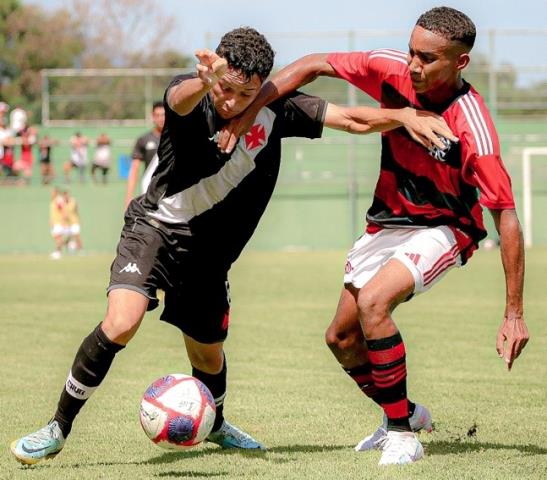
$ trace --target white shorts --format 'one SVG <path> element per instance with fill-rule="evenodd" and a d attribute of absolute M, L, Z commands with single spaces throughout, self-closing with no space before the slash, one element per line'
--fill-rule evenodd
<path fill-rule="evenodd" d="M 54 237 L 61 235 L 64 236 L 79 235 L 81 230 L 79 224 L 73 224 L 68 226 L 61 224 L 54 224 L 51 230 L 51 235 Z"/>
<path fill-rule="evenodd" d="M 444 276 L 451 268 L 461 266 L 461 259 L 456 239 L 451 229 L 446 226 L 429 228 L 417 229 L 384 229 L 374 234 L 366 233 L 356 241 L 353 247 L 348 254 L 345 268 L 344 283 L 352 285 L 356 288 L 362 288 L 390 259 L 394 258 L 400 261 L 406 266 L 413 276 L 415 284 L 414 294 L 425 292 Z"/>

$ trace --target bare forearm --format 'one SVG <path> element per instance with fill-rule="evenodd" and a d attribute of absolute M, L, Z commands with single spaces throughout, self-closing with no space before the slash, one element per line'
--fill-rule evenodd
<path fill-rule="evenodd" d="M 127 207 L 131 201 L 133 197 L 134 190 L 137 183 L 140 164 L 140 160 L 134 159 L 131 164 L 130 169 L 128 176 L 125 203 L 125 207 Z"/>
<path fill-rule="evenodd" d="M 500 238 L 500 247 L 501 257 L 506 279 L 506 304 L 508 309 L 517 314 L 522 315 L 523 311 L 523 289 L 524 283 L 525 261 L 524 245 L 520 223 L 514 210 L 502 210 L 497 213 L 498 221 L 496 222 Z"/>
<path fill-rule="evenodd" d="M 171 87 L 168 93 L 167 100 L 170 108 L 180 115 L 187 115 L 195 108 L 204 96 L 208 93 L 211 88 L 211 84 L 206 84 L 199 78 L 193 78 L 183 81 L 179 84 Z"/>
<path fill-rule="evenodd" d="M 392 110 L 369 107 L 339 107 L 333 104 L 328 104 L 325 117 L 325 126 L 331 128 L 348 132 L 354 134 L 366 134 L 380 131 L 384 131 L 399 127 L 402 123 L 396 119 L 398 116 L 396 110 Z"/>

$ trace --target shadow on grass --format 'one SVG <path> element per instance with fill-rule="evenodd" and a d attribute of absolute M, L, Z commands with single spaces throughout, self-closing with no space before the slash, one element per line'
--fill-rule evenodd
<path fill-rule="evenodd" d="M 223 472 L 213 473 L 209 472 L 187 471 L 177 471 L 171 470 L 173 471 L 163 472 L 153 475 L 156 477 L 167 477 L 172 478 L 170 477 L 191 478 L 198 478 L 223 477 L 229 474 L 227 472 Z"/>
<path fill-rule="evenodd" d="M 454 440 L 450 441 L 432 441 L 424 445 L 424 449 L 428 455 L 436 455 L 459 454 L 473 452 L 479 452 L 487 450 L 515 450 L 526 456 L 543 455 L 547 454 L 547 448 L 541 447 L 537 445 L 527 444 L 529 445 L 506 444 L 475 441 L 467 441 Z"/>
<path fill-rule="evenodd" d="M 199 448 L 183 451 L 174 451 L 166 452 L 158 456 L 144 460 L 136 461 L 111 461 L 84 463 L 76 463 L 60 467 L 63 468 L 81 468 L 103 466 L 136 465 L 160 465 L 174 463 L 195 458 L 199 458 L 213 456 L 237 456 L 252 459 L 260 459 L 274 463 L 284 463 L 292 460 L 288 458 L 282 458 L 276 457 L 272 458 L 269 454 L 273 453 L 278 454 L 305 453 L 313 454 L 319 452 L 326 452 L 340 450 L 351 450 L 353 446 L 343 445 L 288 445 L 284 446 L 278 446 L 271 448 L 266 451 L 254 450 L 225 449 L 219 448 Z M 200 476 L 199 472 L 181 472 L 179 476 L 189 475 Z M 41 463 L 39 466 L 34 466 L 31 468 L 41 468 L 49 466 Z M 167 476 L 167 472 L 160 475 Z"/>

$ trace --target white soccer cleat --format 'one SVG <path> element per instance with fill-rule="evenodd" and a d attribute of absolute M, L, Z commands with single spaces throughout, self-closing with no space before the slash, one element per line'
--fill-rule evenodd
<path fill-rule="evenodd" d="M 356 451 L 381 450 L 383 447 L 386 440 L 387 432 L 387 418 L 384 414 L 383 423 L 373 434 L 366 437 L 357 444 L 353 449 Z M 423 430 L 427 431 L 429 434 L 432 430 L 432 422 L 431 415 L 428 409 L 420 404 L 416 404 L 414 413 L 409 419 L 410 426 L 413 432 L 419 432 Z"/>
<path fill-rule="evenodd" d="M 429 433 L 433 432 L 432 431 L 432 419 L 429 410 L 425 407 L 419 404 L 415 404 L 415 410 L 412 416 L 410 416 L 409 421 L 412 431 L 416 433 L 424 430 Z M 387 424 L 387 417 L 386 422 Z"/>
<path fill-rule="evenodd" d="M 413 432 L 408 432 L 388 431 L 384 444 L 381 458 L 379 462 L 379 466 L 394 465 L 403 465 L 413 463 L 424 457 L 424 452 L 423 447 Z"/>
<path fill-rule="evenodd" d="M 387 431 L 384 425 L 380 425 L 374 433 L 366 437 L 357 444 L 354 448 L 355 452 L 356 451 L 381 450 L 387 438 Z"/>

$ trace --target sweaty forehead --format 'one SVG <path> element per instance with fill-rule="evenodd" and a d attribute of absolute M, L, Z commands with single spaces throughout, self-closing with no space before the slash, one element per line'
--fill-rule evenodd
<path fill-rule="evenodd" d="M 428 52 L 433 52 L 440 53 L 448 49 L 452 45 L 451 41 L 436 33 L 425 29 L 419 26 L 416 26 L 411 35 L 409 46 L 413 51 Z"/>
<path fill-rule="evenodd" d="M 258 75 L 254 74 L 251 78 L 247 78 L 245 74 L 238 70 L 229 67 L 225 73 L 222 78 L 223 82 L 226 83 L 235 88 L 243 90 L 254 90 L 260 88 L 262 83 Z"/>

